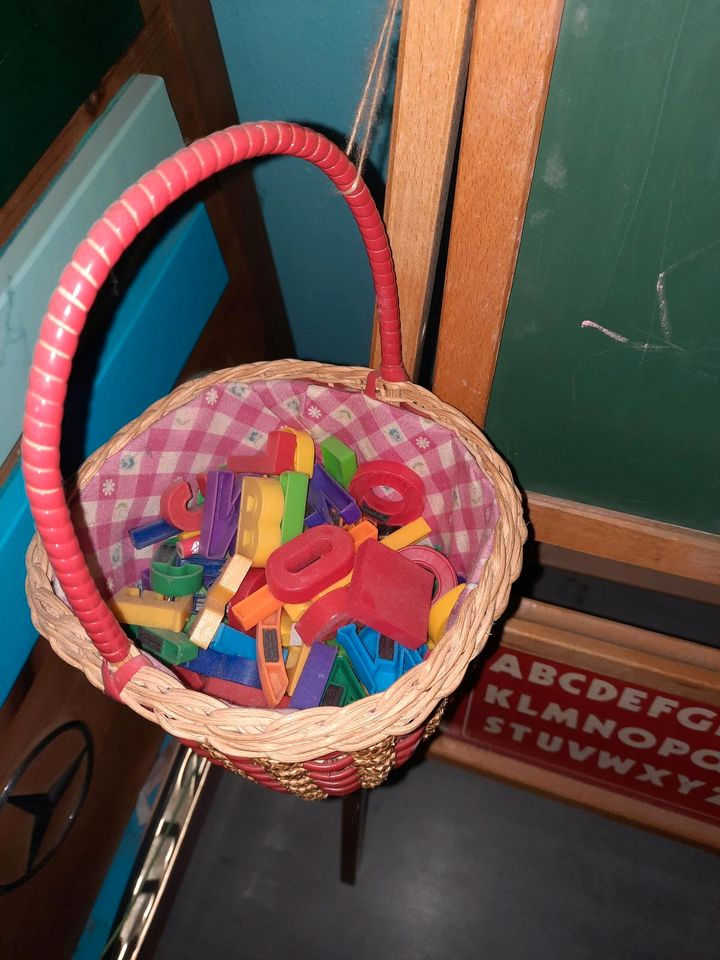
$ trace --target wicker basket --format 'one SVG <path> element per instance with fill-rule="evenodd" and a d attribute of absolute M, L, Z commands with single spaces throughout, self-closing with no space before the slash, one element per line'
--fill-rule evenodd
<path fill-rule="evenodd" d="M 384 227 L 365 185 L 343 153 L 323 137 L 297 125 L 265 122 L 232 127 L 186 147 L 147 174 L 107 210 L 75 252 L 50 301 L 35 350 L 26 404 L 22 453 L 26 487 L 38 533 L 29 546 L 27 592 L 34 624 L 63 659 L 82 670 L 91 682 L 219 764 L 271 788 L 314 800 L 379 785 L 436 728 L 447 698 L 459 684 L 469 662 L 484 646 L 492 623 L 505 608 L 511 584 L 519 572 L 525 530 L 519 498 L 508 469 L 479 430 L 460 413 L 408 380 L 402 367 L 396 282 Z M 247 398 L 277 395 L 280 406 L 305 388 L 325 397 L 347 399 L 347 406 L 404 418 L 449 439 L 443 448 L 456 450 L 455 476 L 469 476 L 468 489 L 477 489 L 476 472 L 491 491 L 492 510 L 485 509 L 479 526 L 492 514 L 491 546 L 480 563 L 470 558 L 477 586 L 466 591 L 446 633 L 431 655 L 384 692 L 345 706 L 292 711 L 235 707 L 184 687 L 176 676 L 150 656 L 137 650 L 112 616 L 103 597 L 114 584 L 106 583 L 109 566 L 93 553 L 100 525 L 88 503 L 108 464 L 135 462 L 125 452 L 162 436 L 169 417 L 182 418 L 227 390 L 246 412 L 252 407 Z M 345 197 L 365 242 L 377 297 L 383 360 L 380 372 L 290 360 L 247 365 L 215 373 L 182 386 L 144 412 L 97 451 L 81 467 L 70 514 L 59 469 L 60 432 L 66 387 L 79 335 L 96 294 L 120 256 L 144 227 L 173 201 L 212 174 L 242 160 L 279 153 L 305 158 L 323 170 Z M 458 533 L 458 521 L 469 514 L 438 493 L 436 520 L 455 514 L 454 526 L 445 531 L 450 552 L 462 542 L 466 554 L 478 542 Z M 148 500 L 123 502 L 123 529 L 138 523 Z M 111 544 L 112 566 L 134 570 L 116 542 Z"/>

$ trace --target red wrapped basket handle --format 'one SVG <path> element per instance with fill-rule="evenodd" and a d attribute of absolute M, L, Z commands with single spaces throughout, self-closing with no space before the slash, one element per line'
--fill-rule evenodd
<path fill-rule="evenodd" d="M 33 518 L 54 570 L 73 611 L 103 658 L 110 663 L 121 663 L 129 653 L 129 641 L 99 593 L 89 571 L 74 530 L 64 492 L 59 449 L 65 397 L 73 359 L 87 315 L 109 273 L 139 233 L 170 204 L 205 179 L 237 162 L 267 155 L 288 155 L 305 159 L 322 169 L 346 199 L 365 243 L 376 295 L 382 358 L 380 374 L 387 381 L 402 382 L 408 379 L 402 364 L 398 298 L 394 269 L 385 228 L 369 191 L 344 153 L 322 135 L 300 125 L 268 121 L 231 127 L 200 140 L 177 152 L 144 176 L 107 209 L 75 251 L 50 300 L 34 351 L 25 408 L 22 445 L 23 473 Z"/>

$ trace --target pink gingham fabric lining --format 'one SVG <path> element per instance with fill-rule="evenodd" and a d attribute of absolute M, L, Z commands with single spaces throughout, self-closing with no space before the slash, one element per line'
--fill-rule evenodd
<path fill-rule="evenodd" d="M 458 439 L 449 430 L 413 412 L 371 399 L 363 394 L 292 380 L 217 384 L 176 411 L 159 420 L 123 450 L 108 459 L 81 494 L 73 509 L 79 540 L 100 589 L 106 595 L 137 581 L 151 558 L 153 547 L 136 552 L 128 535 L 130 528 L 158 518 L 161 492 L 176 478 L 188 479 L 196 490 L 196 474 L 220 466 L 230 454 L 263 450 L 269 431 L 284 425 L 309 431 L 317 444 L 331 434 L 356 450 L 359 463 L 382 457 L 403 462 L 417 472 L 426 486 L 427 506 L 424 515 L 433 530 L 426 543 L 439 546 L 469 583 L 475 582 L 491 551 L 498 513 L 492 486 Z"/>

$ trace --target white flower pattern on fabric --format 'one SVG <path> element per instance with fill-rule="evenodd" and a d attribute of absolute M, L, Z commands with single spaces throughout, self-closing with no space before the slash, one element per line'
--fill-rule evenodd
<path fill-rule="evenodd" d="M 322 411 L 316 406 L 310 406 L 307 411 L 309 416 L 314 419 L 318 419 L 322 416 Z"/>
<path fill-rule="evenodd" d="M 421 436 L 415 439 L 415 443 L 418 448 L 422 450 L 427 450 L 431 446 L 431 442 L 426 436 Z"/>
<path fill-rule="evenodd" d="M 111 577 L 111 576 L 107 578 L 106 583 L 108 589 L 112 594 L 115 590 L 115 585 L 113 577 Z"/>
<path fill-rule="evenodd" d="M 214 387 L 211 387 L 205 394 L 205 400 L 210 406 L 214 406 L 217 402 L 219 398 L 218 390 Z"/>
<path fill-rule="evenodd" d="M 116 487 L 115 481 L 111 479 L 105 479 L 102 484 L 102 492 L 104 496 L 111 496 L 114 494 Z"/>

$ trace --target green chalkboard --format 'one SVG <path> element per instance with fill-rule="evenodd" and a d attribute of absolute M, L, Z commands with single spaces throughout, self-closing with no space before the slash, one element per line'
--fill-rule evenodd
<path fill-rule="evenodd" d="M 720 0 L 566 0 L 537 161 L 486 426 L 489 435 L 510 460 L 526 489 L 717 533 L 720 524 Z"/>
<path fill-rule="evenodd" d="M 0 89 L 2 96 L 0 115 L 0 204 L 4 203 L 82 103 L 97 87 L 103 76 L 129 45 L 144 24 L 138 0 L 2 0 L 2 30 L 0 34 Z"/>

